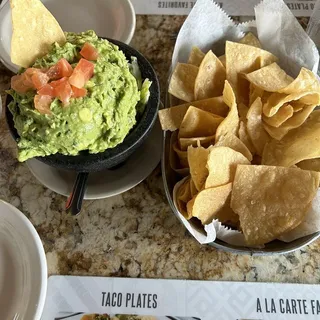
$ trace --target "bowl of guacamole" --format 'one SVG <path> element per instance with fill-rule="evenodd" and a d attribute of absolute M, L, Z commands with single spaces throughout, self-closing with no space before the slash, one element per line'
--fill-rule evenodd
<path fill-rule="evenodd" d="M 22 162 L 34 158 L 55 167 L 83 172 L 97 171 L 113 167 L 126 160 L 146 138 L 151 130 L 156 119 L 160 101 L 160 91 L 157 77 L 151 65 L 138 51 L 127 45 L 116 40 L 99 38 L 94 31 L 90 30 L 79 34 L 66 33 L 66 43 L 62 45 L 55 43 L 48 54 L 36 60 L 30 68 L 22 69 L 19 74 L 12 78 L 11 87 L 8 91 L 6 116 L 9 127 L 17 142 L 18 150 L 18 160 Z"/>

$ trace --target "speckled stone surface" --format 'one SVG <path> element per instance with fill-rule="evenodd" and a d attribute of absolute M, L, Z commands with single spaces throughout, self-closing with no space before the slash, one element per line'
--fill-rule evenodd
<path fill-rule="evenodd" d="M 209 246 L 201 246 L 190 236 L 172 213 L 166 201 L 162 185 L 161 174 L 159 167 L 143 182 L 135 188 L 121 195 L 109 199 L 93 201 L 85 201 L 83 211 L 79 217 L 75 218 L 66 215 L 64 208 L 66 199 L 42 186 L 31 174 L 26 166 L 18 163 L 15 157 L 16 148 L 7 130 L 2 116 L 0 124 L 0 198 L 11 203 L 25 213 L 37 229 L 43 242 L 47 257 L 49 274 L 114 276 L 155 278 L 202 279 L 320 283 L 320 240 L 308 247 L 293 254 L 271 257 L 253 257 L 220 252 Z M 165 84 L 174 42 L 174 37 L 186 17 L 160 16 L 138 16 L 137 21 L 137 29 L 132 43 L 151 61 L 157 72 L 164 92 Z M 11 74 L 0 64 L 0 92 L 8 87 Z M 302 19 L 302 24 L 306 24 L 308 20 Z"/>

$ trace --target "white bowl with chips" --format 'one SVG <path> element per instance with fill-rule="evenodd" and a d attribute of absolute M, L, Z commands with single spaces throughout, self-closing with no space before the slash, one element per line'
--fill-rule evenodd
<path fill-rule="evenodd" d="M 134 8 L 130 0 L 123 0 L 119 1 L 109 0 L 94 0 L 90 1 L 82 0 L 42 0 L 44 4 L 58 21 L 64 31 L 75 32 L 82 32 L 91 29 L 95 31 L 98 36 L 105 37 L 121 41 L 128 44 L 131 40 L 135 31 L 136 21 Z M 14 72 L 18 71 L 19 67 L 12 63 L 10 57 L 10 52 L 12 29 L 10 3 L 4 0 L 0 10 L 0 61 L 9 69 Z"/>
<path fill-rule="evenodd" d="M 300 249 L 312 243 L 320 237 L 320 232 L 317 232 L 300 238 L 290 242 L 284 242 L 279 240 L 275 240 L 264 245 L 264 247 L 258 248 L 232 245 L 216 238 L 215 241 L 208 243 L 210 245 L 220 250 L 238 254 L 261 255 L 271 255 L 286 254 Z M 176 172 L 171 168 L 170 159 L 171 138 L 175 132 L 165 131 L 163 133 L 163 150 L 161 162 L 162 175 L 166 196 L 170 206 L 173 212 L 181 222 L 181 214 L 178 210 L 173 197 L 175 185 L 180 181 L 182 181 L 182 176 Z M 200 221 L 189 221 L 193 229 L 205 235 L 205 231 L 200 225 Z M 168 94 L 166 100 L 166 109 L 177 104 L 176 98 Z M 183 171 L 181 175 L 185 175 Z"/>
<path fill-rule="evenodd" d="M 211 245 L 219 249 L 236 253 L 263 255 L 287 253 L 308 245 L 320 236 L 320 192 L 318 188 L 320 177 L 318 169 L 301 168 L 301 161 L 320 157 L 318 142 L 320 127 L 315 119 L 320 116 L 319 111 L 308 118 L 313 109 L 320 104 L 320 88 L 315 76 L 319 62 L 319 54 L 314 43 L 307 34 L 282 0 L 263 0 L 254 8 L 255 21 L 237 25 L 216 3 L 209 0 L 198 0 L 180 30 L 173 53 L 172 64 L 173 71 L 168 91 L 176 97 L 175 102 L 169 94 L 166 107 L 175 107 L 159 113 L 164 135 L 164 148 L 162 161 L 163 177 L 166 194 L 172 210 L 198 243 Z M 268 72 L 276 61 L 283 71 L 268 77 L 265 68 L 260 75 L 260 83 L 253 83 L 252 77 L 247 84 L 242 77 L 268 66 Z M 220 147 L 225 148 L 225 152 L 218 155 L 216 150 L 212 158 L 207 138 L 214 136 Z M 279 115 L 278 111 L 283 104 L 276 102 L 275 96 L 294 101 L 294 106 Z M 299 100 L 303 93 L 315 92 L 313 102 Z M 219 101 L 221 97 L 229 110 L 227 115 L 219 114 L 222 109 Z M 245 163 L 241 159 L 235 160 L 236 153 L 243 155 L 252 165 Z M 296 144 L 294 155 L 287 151 L 293 140 Z M 293 168 L 282 159 L 291 159 L 298 168 Z M 285 142 L 279 142 L 280 133 L 288 134 Z M 256 156 L 251 160 L 243 152 Z M 268 155 L 263 148 L 270 145 Z M 240 215 L 237 222 L 232 213 Z M 216 127 L 217 116 L 222 122 Z M 257 41 L 247 35 L 252 32 Z M 273 139 L 272 146 L 266 131 Z M 302 71 L 311 76 L 302 76 Z M 232 189 L 226 187 L 232 182 Z M 179 135 L 171 132 L 179 130 Z M 302 133 L 294 137 L 295 132 Z M 273 239 L 282 239 L 288 243 Z M 270 82 L 272 87 L 265 87 Z M 186 183 L 181 179 L 186 176 Z M 215 55 L 209 54 L 211 49 Z M 220 85 L 224 83 L 223 91 Z M 194 50 L 195 46 L 201 50 Z"/>

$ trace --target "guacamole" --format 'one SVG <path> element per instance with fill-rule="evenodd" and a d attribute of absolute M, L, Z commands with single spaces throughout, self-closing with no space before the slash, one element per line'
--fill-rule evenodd
<path fill-rule="evenodd" d="M 57 63 L 61 58 L 65 58 L 73 68 L 78 63 L 81 57 L 79 53 L 84 44 L 89 43 L 97 50 L 99 55 L 94 64 L 94 72 L 92 78 L 85 83 L 86 96 L 78 98 L 71 98 L 69 103 L 65 106 L 59 99 L 54 98 L 50 105 L 51 114 L 42 114 L 34 107 L 34 100 L 37 90 L 30 90 L 25 93 L 18 92 L 12 89 L 7 92 L 15 99 L 10 103 L 9 108 L 14 118 L 15 127 L 20 137 L 18 144 L 19 153 L 18 158 L 21 162 L 33 157 L 50 155 L 58 153 L 66 155 L 77 155 L 81 151 L 86 150 L 90 153 L 98 153 L 116 146 L 122 142 L 136 123 L 139 113 L 143 112 L 144 108 L 149 96 L 149 89 L 151 82 L 147 79 L 142 82 L 136 59 L 132 58 L 132 62 L 128 62 L 122 51 L 115 45 L 103 39 L 99 39 L 93 30 L 79 34 L 71 33 L 66 34 L 67 42 L 61 46 L 55 43 L 49 53 L 36 61 L 32 67 L 46 70 Z"/>

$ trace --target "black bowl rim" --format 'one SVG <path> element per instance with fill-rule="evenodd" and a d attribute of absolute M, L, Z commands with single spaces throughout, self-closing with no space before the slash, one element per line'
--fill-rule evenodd
<path fill-rule="evenodd" d="M 118 46 L 120 50 L 124 53 L 127 59 L 132 56 L 136 57 L 140 68 L 143 63 L 148 71 L 149 75 L 148 77 L 152 84 L 150 88 L 150 97 L 143 114 L 130 133 L 125 137 L 124 141 L 115 147 L 96 154 L 82 154 L 74 156 L 59 154 L 59 153 L 43 157 L 36 157 L 34 158 L 51 166 L 79 171 L 95 171 L 110 167 L 110 164 L 117 165 L 122 159 L 126 158 L 126 154 L 130 155 L 134 150 L 138 146 L 142 143 L 151 130 L 157 117 L 157 113 L 160 103 L 160 85 L 155 71 L 150 63 L 139 51 L 120 41 L 113 39 L 102 37 L 98 38 L 105 39 Z M 13 116 L 7 107 L 9 98 L 7 98 L 5 104 L 6 108 L 5 112 L 8 126 L 15 140 L 19 139 L 19 135 L 13 125 Z"/>

